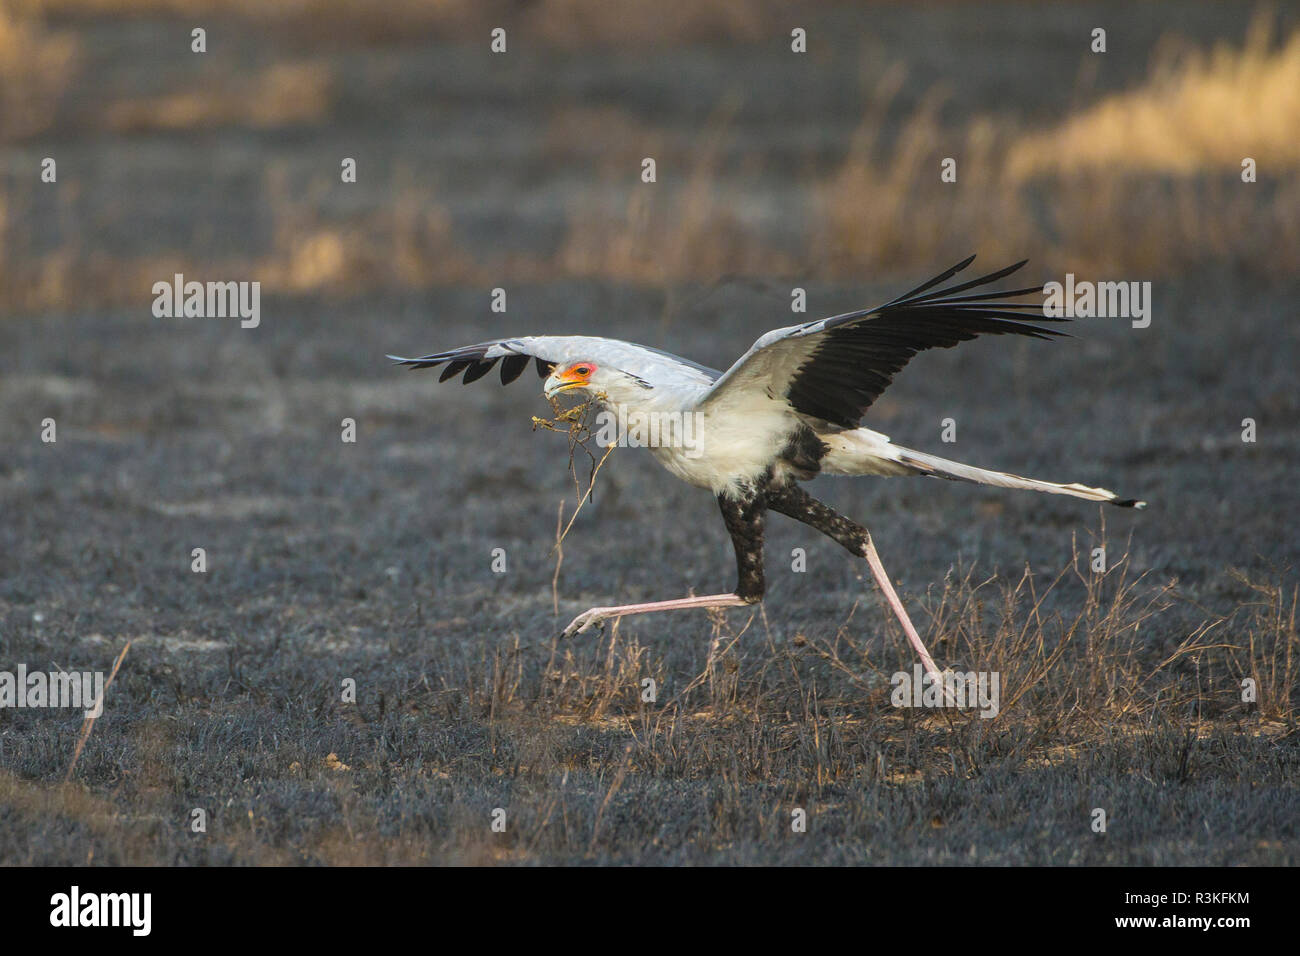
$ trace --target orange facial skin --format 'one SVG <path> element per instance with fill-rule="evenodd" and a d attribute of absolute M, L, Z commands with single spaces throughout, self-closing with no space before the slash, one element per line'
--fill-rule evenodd
<path fill-rule="evenodd" d="M 574 363 L 561 371 L 555 373 L 554 378 L 562 384 L 555 391 L 560 391 L 588 385 L 591 374 L 597 369 L 595 363 L 587 361 Z"/>

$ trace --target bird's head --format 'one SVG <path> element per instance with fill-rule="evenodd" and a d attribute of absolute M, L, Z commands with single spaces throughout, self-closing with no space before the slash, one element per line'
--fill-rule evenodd
<path fill-rule="evenodd" d="M 544 394 L 549 400 L 560 393 L 579 390 L 584 391 L 588 397 L 593 397 L 622 384 L 622 380 L 627 377 L 616 368 L 608 367 L 591 360 L 582 360 L 556 366 L 544 383 Z"/>

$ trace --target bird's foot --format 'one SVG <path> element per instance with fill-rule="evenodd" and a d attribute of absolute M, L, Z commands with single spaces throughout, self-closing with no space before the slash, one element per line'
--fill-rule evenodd
<path fill-rule="evenodd" d="M 561 634 L 561 638 L 569 638 L 584 631 L 593 626 L 602 626 L 607 617 L 608 609 L 595 607 L 577 616 L 564 630 Z"/>

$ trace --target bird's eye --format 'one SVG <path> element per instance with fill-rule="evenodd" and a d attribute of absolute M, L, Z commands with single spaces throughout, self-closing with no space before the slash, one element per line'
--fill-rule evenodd
<path fill-rule="evenodd" d="M 583 376 L 588 376 L 591 372 L 590 367 L 586 366 L 581 366 L 575 369 L 576 374 Z"/>

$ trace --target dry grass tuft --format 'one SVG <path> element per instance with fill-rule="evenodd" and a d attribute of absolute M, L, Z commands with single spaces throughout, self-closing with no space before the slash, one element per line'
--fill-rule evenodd
<path fill-rule="evenodd" d="M 1244 631 L 1248 655 L 1245 661 L 1233 657 L 1240 669 L 1254 681 L 1260 717 L 1284 721 L 1293 731 L 1300 706 L 1300 639 L 1297 634 L 1297 612 L 1300 590 L 1292 586 L 1289 596 L 1284 585 L 1271 582 L 1253 581 L 1238 571 L 1236 579 L 1256 593 L 1258 600 L 1243 606 L 1229 620 L 1236 631 Z M 1235 619 L 1240 616 L 1246 620 L 1240 623 Z"/>
<path fill-rule="evenodd" d="M 19 140 L 42 132 L 53 124 L 62 95 L 72 80 L 79 49 L 77 38 L 68 32 L 48 30 L 39 18 L 4 0 L 0 0 L 0 140 Z"/>
<path fill-rule="evenodd" d="M 1083 170 L 1105 170 L 1108 175 L 1137 172 L 1185 175 L 1216 170 L 1240 171 L 1243 157 L 1253 157 L 1262 169 L 1289 170 L 1300 167 L 1300 31 L 1276 46 L 1270 16 L 1257 15 L 1241 50 L 1222 43 L 1209 53 L 1192 48 L 1175 51 L 1170 45 L 1153 66 L 1149 80 L 1140 88 L 1107 98 L 1046 133 L 1026 135 L 1012 146 L 1006 167 L 1013 182 L 1045 174 L 1068 175 Z"/>
<path fill-rule="evenodd" d="M 1157 58 L 1147 82 L 1138 89 L 1103 101 L 1048 133 L 1028 133 L 983 116 L 956 130 L 939 123 L 937 99 L 926 99 L 887 151 L 879 141 L 879 131 L 903 80 L 897 69 L 882 79 L 843 165 L 817 188 L 821 202 L 816 257 L 834 275 L 847 277 L 875 267 L 955 260 L 975 248 L 994 258 L 1013 259 L 1032 248 L 1037 262 L 1061 273 L 1163 276 L 1226 263 L 1259 274 L 1293 275 L 1300 258 L 1300 183 L 1287 174 L 1300 162 L 1300 31 L 1275 50 L 1267 17 L 1258 17 L 1242 50 L 1221 46 L 1209 55 L 1188 50 L 1180 59 Z M 943 157 L 959 158 L 957 183 L 940 185 L 937 172 Z M 1259 183 L 1240 182 L 1242 156 L 1251 155 L 1259 164 Z"/>
<path fill-rule="evenodd" d="M 903 70 L 894 67 L 878 83 L 842 164 L 815 187 L 818 214 L 814 231 L 816 258 L 835 276 L 859 275 L 865 267 L 913 266 L 919 262 L 957 261 L 976 247 L 990 260 L 1015 259 L 1015 252 L 1034 240 L 1034 227 L 1020 199 L 1000 181 L 999 152 L 1005 141 L 988 119 L 974 121 L 963 130 L 952 131 L 939 122 L 940 95 L 927 96 L 889 147 L 880 142 L 886 116 L 904 84 Z M 939 172 L 942 159 L 959 156 L 958 184 L 940 184 Z"/>
<path fill-rule="evenodd" d="M 794 274 L 799 267 L 792 259 L 775 250 L 741 219 L 742 196 L 729 186 L 720 164 L 738 103 L 725 97 L 706 124 L 708 132 L 697 144 L 690 157 L 677 156 L 665 149 L 666 137 L 654 129 L 641 129 L 638 156 L 657 157 L 656 184 L 643 184 L 635 177 L 641 163 L 615 164 L 616 175 L 627 178 L 626 203 L 619 211 L 585 201 L 572 211 L 566 241 L 556 255 L 554 266 L 567 276 L 611 279 L 657 286 L 678 281 L 708 279 L 730 274 Z M 677 177 L 670 170 L 688 168 L 685 176 Z"/>
<path fill-rule="evenodd" d="M 246 125 L 256 128 L 292 126 L 321 120 L 328 111 L 331 101 L 329 72 L 323 65 L 311 63 L 280 63 L 254 75 L 223 72 L 207 79 L 197 88 L 148 98 L 121 100 L 112 104 L 104 116 L 104 124 L 112 132 L 128 134 L 157 130 L 187 130 L 229 125 Z"/>

